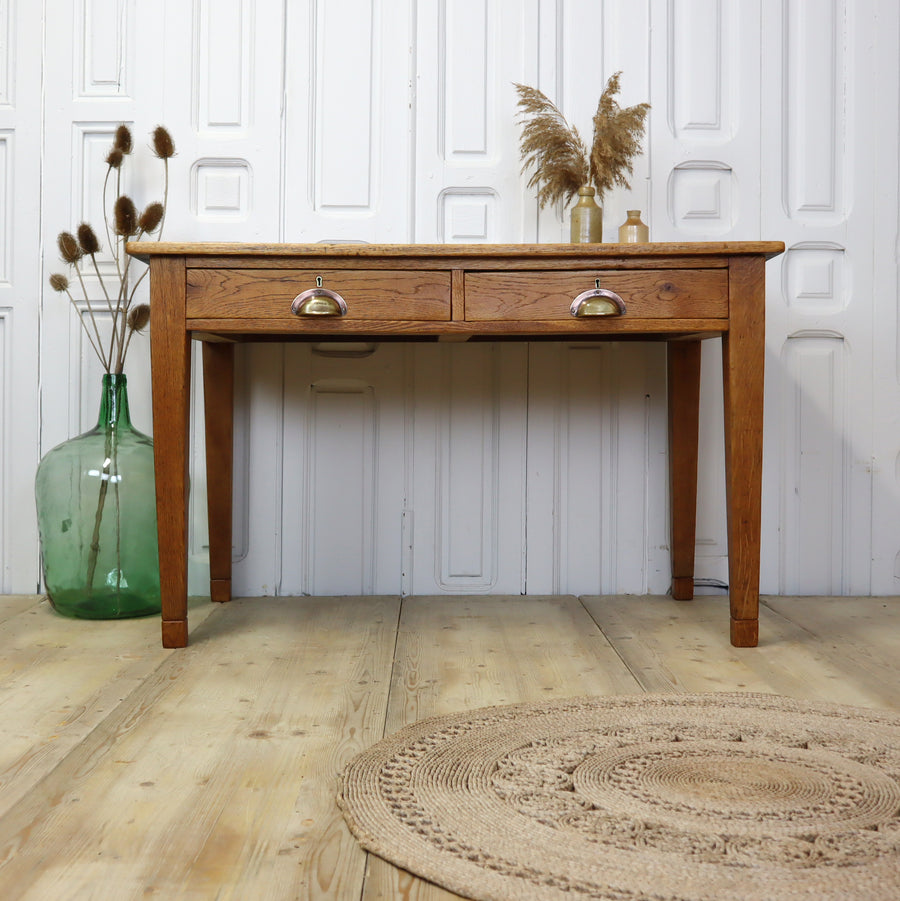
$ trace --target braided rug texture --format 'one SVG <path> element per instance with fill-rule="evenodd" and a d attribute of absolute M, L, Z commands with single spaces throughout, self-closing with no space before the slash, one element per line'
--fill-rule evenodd
<path fill-rule="evenodd" d="M 478 710 L 420 721 L 381 741 L 351 761 L 341 776 L 338 801 L 350 828 L 362 846 L 394 864 L 461 895 L 480 901 L 582 899 L 609 901 L 745 901 L 795 899 L 881 901 L 900 898 L 900 715 L 859 708 L 797 701 L 767 694 L 650 695 L 585 698 Z"/>

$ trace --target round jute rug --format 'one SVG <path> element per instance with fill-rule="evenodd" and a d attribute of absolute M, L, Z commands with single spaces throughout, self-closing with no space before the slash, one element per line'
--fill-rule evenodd
<path fill-rule="evenodd" d="M 485 709 L 421 721 L 385 739 L 355 758 L 342 773 L 338 802 L 352 831 L 365 848 L 403 868 L 462 895 L 481 901 L 508 899 L 608 899 L 612 901 L 672 901 L 822 899 L 900 899 L 900 715 L 751 694 L 676 694 L 587 698 Z"/>

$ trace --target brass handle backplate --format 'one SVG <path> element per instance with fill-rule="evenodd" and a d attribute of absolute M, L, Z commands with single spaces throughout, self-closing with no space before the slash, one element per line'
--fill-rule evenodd
<path fill-rule="evenodd" d="M 598 287 L 584 291 L 573 300 L 569 310 L 573 317 L 580 318 L 607 317 L 624 315 L 626 311 L 626 305 L 622 298 L 611 290 Z"/>

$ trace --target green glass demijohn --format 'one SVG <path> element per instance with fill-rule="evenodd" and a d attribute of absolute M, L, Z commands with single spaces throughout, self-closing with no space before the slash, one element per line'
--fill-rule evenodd
<path fill-rule="evenodd" d="M 50 450 L 39 464 L 35 485 L 45 590 L 54 608 L 63 615 L 91 619 L 112 619 L 155 614 L 161 610 L 156 519 L 154 465 L 152 439 L 131 427 L 125 374 L 105 374 L 97 427 Z"/>

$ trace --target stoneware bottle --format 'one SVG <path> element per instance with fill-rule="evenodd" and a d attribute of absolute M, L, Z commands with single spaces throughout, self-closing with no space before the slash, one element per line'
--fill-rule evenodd
<path fill-rule="evenodd" d="M 602 210 L 595 201 L 595 189 L 591 186 L 583 186 L 578 190 L 579 198 L 571 210 L 570 227 L 570 242 L 575 243 L 598 243 L 602 241 Z"/>
<path fill-rule="evenodd" d="M 649 230 L 647 225 L 642 222 L 640 210 L 628 210 L 625 222 L 619 227 L 619 243 L 645 243 L 649 241 Z"/>

